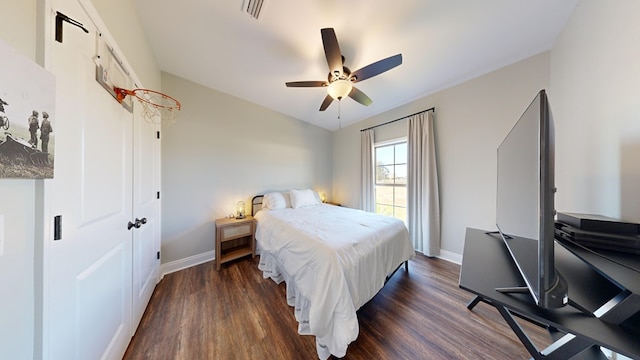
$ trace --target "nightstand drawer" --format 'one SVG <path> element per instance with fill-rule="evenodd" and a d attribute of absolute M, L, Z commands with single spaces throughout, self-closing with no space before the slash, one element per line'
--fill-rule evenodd
<path fill-rule="evenodd" d="M 235 226 L 230 226 L 222 228 L 222 236 L 221 241 L 223 241 L 234 238 L 244 236 L 248 236 L 252 234 L 252 225 L 248 223 Z"/>

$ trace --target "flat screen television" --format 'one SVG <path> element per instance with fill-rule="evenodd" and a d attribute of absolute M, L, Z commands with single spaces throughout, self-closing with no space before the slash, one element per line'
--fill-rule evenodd
<path fill-rule="evenodd" d="M 554 175 L 555 158 L 554 145 L 554 124 L 545 90 L 541 90 L 521 116 L 497 149 L 497 184 L 496 223 L 498 230 L 526 285 L 497 289 L 504 292 L 529 292 L 539 307 L 546 308 L 557 308 L 568 304 L 567 283 L 556 270 L 554 264 L 554 227 L 555 221 L 554 198 L 555 194 Z"/>

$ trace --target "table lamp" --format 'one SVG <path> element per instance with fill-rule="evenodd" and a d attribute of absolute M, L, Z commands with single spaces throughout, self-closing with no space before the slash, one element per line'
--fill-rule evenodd
<path fill-rule="evenodd" d="M 238 201 L 236 204 L 236 219 L 243 219 L 246 217 L 245 214 L 245 205 L 244 201 Z"/>

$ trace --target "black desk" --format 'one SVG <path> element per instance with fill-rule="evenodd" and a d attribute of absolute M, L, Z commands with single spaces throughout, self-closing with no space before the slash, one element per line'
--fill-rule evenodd
<path fill-rule="evenodd" d="M 472 309 L 480 300 L 497 308 L 512 329 L 535 359 L 568 359 L 577 354 L 575 358 L 586 359 L 606 359 L 598 347 L 600 346 L 634 359 L 640 359 L 640 316 L 635 316 L 620 325 L 608 323 L 568 306 L 559 309 L 547 310 L 537 307 L 529 294 L 507 294 L 495 291 L 499 287 L 523 286 L 523 281 L 505 246 L 499 237 L 488 235 L 483 230 L 467 229 L 459 284 L 461 288 L 477 295 L 467 308 Z M 588 309 L 596 308 L 617 289 L 581 260 L 556 243 L 556 267 L 569 283 L 569 296 Z M 512 315 L 518 316 L 534 323 L 547 327 L 557 341 L 546 349 L 540 351 L 531 342 L 515 320 Z M 640 272 L 635 283 L 640 284 Z"/>

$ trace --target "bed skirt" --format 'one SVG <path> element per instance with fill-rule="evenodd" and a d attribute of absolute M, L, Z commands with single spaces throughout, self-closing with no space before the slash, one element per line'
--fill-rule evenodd
<path fill-rule="evenodd" d="M 284 281 L 286 286 L 286 294 L 287 304 L 294 308 L 295 317 L 298 324 L 298 333 L 301 335 L 314 335 L 316 338 L 316 348 L 319 360 L 327 360 L 332 355 L 339 357 L 345 357 L 348 344 L 356 339 L 359 330 L 357 321 L 355 322 L 356 330 L 355 332 L 356 336 L 348 338 L 346 343 L 342 344 L 337 344 L 335 340 L 329 339 L 323 339 L 322 337 L 312 333 L 309 323 L 309 311 L 311 304 L 309 300 L 303 296 L 296 286 L 294 281 L 290 281 L 289 275 L 284 271 L 282 266 L 278 263 L 277 259 L 268 252 L 259 250 L 260 258 L 258 267 L 263 273 L 263 277 L 272 279 L 275 283 L 279 284 Z M 332 345 L 330 349 L 328 344 Z"/>

